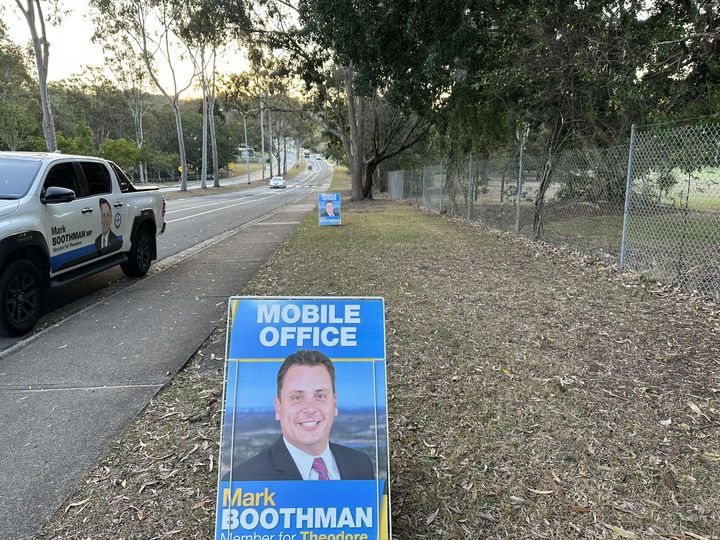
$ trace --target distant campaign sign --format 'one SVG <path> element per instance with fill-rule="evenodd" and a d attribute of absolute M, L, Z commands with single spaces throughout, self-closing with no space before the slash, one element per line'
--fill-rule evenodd
<path fill-rule="evenodd" d="M 320 226 L 335 225 L 341 225 L 341 198 L 340 193 L 320 193 L 318 196 L 318 222 Z"/>
<path fill-rule="evenodd" d="M 222 432 L 215 540 L 386 540 L 390 538 L 389 479 L 384 318 L 384 302 L 381 298 L 291 297 L 232 297 L 229 306 Z"/>

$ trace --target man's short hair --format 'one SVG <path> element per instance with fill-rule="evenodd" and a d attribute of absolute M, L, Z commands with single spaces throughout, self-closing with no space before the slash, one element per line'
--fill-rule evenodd
<path fill-rule="evenodd" d="M 108 207 L 112 206 L 108 203 L 110 202 L 103 198 L 100 198 L 99 201 L 99 206 L 102 210 L 102 207 L 104 204 L 108 206 Z"/>
<path fill-rule="evenodd" d="M 331 361 L 326 355 L 319 351 L 315 350 L 300 350 L 290 355 L 284 360 L 279 369 L 277 376 L 277 397 L 280 398 L 281 391 L 286 373 L 293 365 L 310 366 L 324 366 L 328 371 L 331 379 L 333 395 L 335 392 L 335 370 Z"/>

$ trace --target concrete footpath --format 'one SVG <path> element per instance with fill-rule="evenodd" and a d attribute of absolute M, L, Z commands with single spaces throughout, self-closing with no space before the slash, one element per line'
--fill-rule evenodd
<path fill-rule="evenodd" d="M 188 360 L 224 317 L 229 296 L 239 293 L 266 260 L 288 237 L 308 212 L 316 209 L 314 192 L 299 202 L 279 210 L 163 271 L 140 280 L 98 304 L 78 313 L 11 355 L 0 359 L 0 455 L 0 538 L 6 540 L 30 538 L 71 494 L 76 484 L 104 453 L 110 440 L 131 421 Z M 321 188 L 329 184 L 329 177 Z"/>

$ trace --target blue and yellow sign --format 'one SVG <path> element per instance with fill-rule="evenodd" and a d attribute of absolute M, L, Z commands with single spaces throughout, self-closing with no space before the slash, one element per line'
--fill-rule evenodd
<path fill-rule="evenodd" d="M 384 301 L 380 298 L 317 298 L 235 297 L 230 299 L 221 452 L 217 505 L 216 540 L 237 540 L 256 538 L 267 540 L 373 540 L 390 538 L 388 446 L 384 322 Z"/>
<path fill-rule="evenodd" d="M 319 225 L 324 226 L 341 225 L 341 198 L 340 193 L 320 193 L 318 196 L 318 221 Z"/>

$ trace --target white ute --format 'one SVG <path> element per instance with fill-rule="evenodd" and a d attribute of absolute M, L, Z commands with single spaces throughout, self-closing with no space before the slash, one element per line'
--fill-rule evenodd
<path fill-rule="evenodd" d="M 153 260 L 157 258 L 156 236 L 164 232 L 165 200 L 155 187 L 135 187 L 116 164 L 99 158 L 46 153 L 0 152 L 0 330 L 13 335 L 23 334 L 31 330 L 41 315 L 45 296 L 54 289 L 118 265 L 126 275 L 138 277 L 146 274 Z"/>

